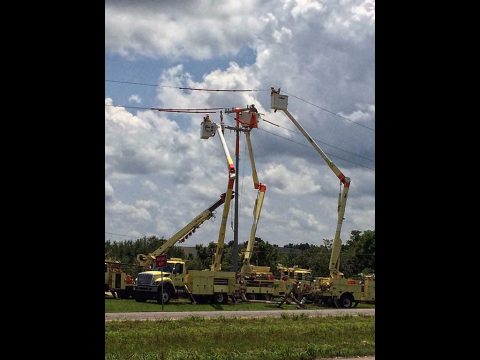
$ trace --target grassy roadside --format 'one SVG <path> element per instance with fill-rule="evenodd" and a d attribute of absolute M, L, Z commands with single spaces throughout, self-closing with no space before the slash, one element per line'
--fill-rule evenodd
<path fill-rule="evenodd" d="M 193 305 L 187 300 L 184 299 L 180 300 L 176 300 L 164 306 L 164 312 L 171 312 L 194 311 L 211 311 L 216 310 L 225 311 L 248 310 L 290 310 L 296 309 L 296 305 L 283 305 L 281 309 L 279 309 L 276 305 L 272 304 L 246 303 L 221 305 L 215 304 L 199 304 Z M 162 311 L 161 305 L 154 302 L 139 303 L 131 299 L 105 299 L 105 312 L 149 312 Z M 374 308 L 374 305 L 363 304 L 359 304 L 357 308 Z M 320 307 L 313 305 L 307 305 L 305 309 L 321 309 Z"/>
<path fill-rule="evenodd" d="M 105 359 L 182 360 L 254 360 L 258 359 L 267 360 L 287 359 L 292 360 L 308 360 L 323 357 L 374 355 L 375 341 L 374 317 L 354 316 L 319 318 L 311 318 L 299 315 L 277 318 L 253 319 L 206 319 L 195 317 L 179 320 L 106 322 L 105 327 Z"/>

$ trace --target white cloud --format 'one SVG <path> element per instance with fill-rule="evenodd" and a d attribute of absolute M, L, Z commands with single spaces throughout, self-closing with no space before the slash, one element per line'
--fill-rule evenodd
<path fill-rule="evenodd" d="M 145 180 L 144 182 L 143 180 L 143 184 L 149 191 L 153 192 L 158 191 L 158 188 L 156 184 L 149 180 Z"/>
<path fill-rule="evenodd" d="M 106 1 L 106 50 L 132 59 L 145 56 L 176 62 L 156 76 L 160 85 L 188 87 L 265 90 L 274 85 L 289 93 L 289 110 L 352 181 L 341 238 L 348 239 L 350 230 L 373 228 L 375 223 L 375 173 L 357 164 L 374 168 L 375 133 L 327 113 L 298 99 L 303 99 L 347 117 L 356 123 L 375 128 L 375 48 L 375 3 L 369 0 L 315 1 L 302 0 L 262 1 L 219 1 L 212 10 L 210 1 L 115 2 Z M 170 236 L 216 200 L 226 189 L 227 180 L 224 155 L 217 136 L 208 140 L 199 140 L 199 125 L 203 115 L 174 115 L 149 111 L 128 112 L 125 108 L 105 106 L 106 228 L 113 232 L 150 234 Z M 154 105 L 165 107 L 231 107 L 255 104 L 265 119 L 278 124 L 281 128 L 263 122 L 251 134 L 260 181 L 268 185 L 257 235 L 273 243 L 306 242 L 322 244 L 322 238 L 332 238 L 335 231 L 339 181 L 284 114 L 271 112 L 269 91 L 234 93 L 200 92 L 158 87 Z M 247 240 L 252 220 L 252 209 L 256 194 L 251 182 L 250 166 L 242 145 L 239 182 L 244 185 L 240 198 L 240 240 Z M 229 58 L 247 46 L 256 53 L 255 63 L 243 66 L 232 59 L 227 67 L 205 72 L 201 78 L 195 78 L 186 60 Z M 216 240 L 223 206 L 217 210 L 217 219 L 207 222 L 187 243 L 205 243 Z M 233 156 L 233 134 L 226 131 L 227 141 Z M 233 236 L 228 227 L 226 241 Z M 232 125 L 231 117 L 225 116 L 226 123 Z M 105 99 L 106 106 L 112 104 L 112 99 Z M 340 157 L 357 163 L 344 162 Z M 288 141 L 265 131 L 282 136 Z"/>
<path fill-rule="evenodd" d="M 122 202 L 118 201 L 106 208 L 108 214 L 112 215 L 112 217 L 117 215 L 122 216 L 129 220 L 135 221 L 144 220 L 151 220 L 151 216 L 149 212 L 145 208 L 133 206 Z"/>
<path fill-rule="evenodd" d="M 292 31 L 289 29 L 283 26 L 282 26 L 280 32 L 279 30 L 275 30 L 273 34 L 273 36 L 275 40 L 277 43 L 281 43 L 292 38 Z"/>
<path fill-rule="evenodd" d="M 341 112 L 339 114 L 348 118 L 355 122 L 362 122 L 371 123 L 375 118 L 375 106 L 372 104 L 366 105 L 360 104 L 355 105 L 357 106 L 358 110 L 356 110 L 348 114 L 343 114 L 345 113 Z"/>
<path fill-rule="evenodd" d="M 290 208 L 288 211 L 291 216 L 292 228 L 298 228 L 309 231 L 318 232 L 323 231 L 328 228 L 319 222 L 314 215 L 315 214 L 308 213 L 302 210 L 295 208 Z"/>
<path fill-rule="evenodd" d="M 196 59 L 201 60 L 219 56 L 236 54 L 242 46 L 254 43 L 255 34 L 261 31 L 262 23 L 255 14 L 262 14 L 258 1 L 253 0 L 212 2 L 208 0 L 172 1 L 165 0 L 160 2 L 145 2 L 105 1 L 105 42 L 107 50 L 124 56 L 133 57 L 137 56 L 178 58 L 182 56 L 186 56 Z"/>
<path fill-rule="evenodd" d="M 309 194 L 317 192 L 321 190 L 321 186 L 315 180 L 318 176 L 318 171 L 308 168 L 304 160 L 300 159 L 292 159 L 292 163 L 297 168 L 293 171 L 289 169 L 284 165 L 275 163 L 268 165 L 265 171 L 265 182 L 276 192 L 288 193 L 292 195 Z"/>
<path fill-rule="evenodd" d="M 291 10 L 291 13 L 294 18 L 296 18 L 300 16 L 304 16 L 317 13 L 322 10 L 323 6 L 320 2 L 313 0 L 293 0 L 295 1 L 288 0 L 284 0 L 284 8 L 288 8 L 290 4 L 294 3 L 295 4 Z"/>
<path fill-rule="evenodd" d="M 133 102 L 139 104 L 143 101 L 142 100 L 140 96 L 136 94 L 132 94 L 129 98 L 128 100 L 129 102 Z"/>
<path fill-rule="evenodd" d="M 113 188 L 110 183 L 106 180 L 105 181 L 105 201 L 108 202 L 112 200 L 114 195 L 114 191 Z"/>
<path fill-rule="evenodd" d="M 134 116 L 130 113 L 125 111 L 123 107 L 112 106 L 114 102 L 109 98 L 105 98 L 105 118 L 109 120 L 107 121 L 121 127 L 124 129 L 130 129 L 130 132 L 139 131 L 135 128 L 140 128 L 149 129 L 151 128 L 147 122 L 143 120 L 136 116 Z"/>
<path fill-rule="evenodd" d="M 150 209 L 157 210 L 160 208 L 158 202 L 151 200 L 137 200 L 136 202 L 135 200 L 135 205 L 139 207 L 140 208 Z"/>

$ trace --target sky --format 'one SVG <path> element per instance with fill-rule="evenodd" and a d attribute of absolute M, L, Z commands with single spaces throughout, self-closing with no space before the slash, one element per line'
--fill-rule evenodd
<path fill-rule="evenodd" d="M 274 112 L 270 107 L 270 87 L 281 88 L 281 93 L 289 95 L 288 109 L 351 181 L 342 232 L 342 242 L 348 241 L 352 230 L 374 230 L 375 224 L 375 1 L 252 0 L 234 1 L 195 0 L 125 1 L 105 1 L 105 239 L 118 241 L 153 235 L 168 238 L 216 201 L 227 188 L 228 175 L 224 152 L 218 135 L 206 140 L 200 138 L 200 125 L 204 114 L 177 114 L 134 108 L 233 108 L 254 104 L 261 115 L 258 129 L 250 131 L 259 181 L 266 184 L 267 188 L 256 236 L 279 246 L 294 243 L 323 244 L 323 240 L 334 238 L 337 221 L 337 205 L 340 186 L 338 179 L 319 155 L 281 111 Z M 254 188 L 244 134 L 240 139 L 240 165 L 237 170 L 239 189 L 239 243 L 247 242 L 253 220 L 253 206 L 258 192 Z M 207 221 L 181 245 L 192 246 L 217 241 L 223 206 L 217 209 L 216 217 Z M 178 87 L 217 89 L 251 89 L 255 92 L 214 92 L 183 90 Z M 225 136 L 232 157 L 235 149 L 235 133 L 226 129 Z M 225 240 L 233 240 L 233 200 Z M 224 115 L 226 125 L 234 125 L 233 117 Z M 217 113 L 209 115 L 215 123 L 221 121 Z"/>

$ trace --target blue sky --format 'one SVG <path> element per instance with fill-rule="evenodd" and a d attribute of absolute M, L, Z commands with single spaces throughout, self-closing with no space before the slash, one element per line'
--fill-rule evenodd
<path fill-rule="evenodd" d="M 229 67 L 229 62 L 234 61 L 241 66 L 250 65 L 255 62 L 255 51 L 248 47 L 242 47 L 236 55 L 232 57 L 222 56 L 202 61 L 191 59 L 186 59 L 180 62 L 162 58 L 157 59 L 147 58 L 129 59 L 116 54 L 106 53 L 105 62 L 105 78 L 109 80 L 125 81 L 149 84 L 156 84 L 163 69 L 182 63 L 191 75 L 195 81 L 201 81 L 203 75 L 217 69 L 224 70 Z M 132 84 L 128 85 L 109 82 L 105 82 L 105 96 L 113 99 L 115 104 L 129 104 L 128 100 L 132 93 L 138 94 L 143 100 L 143 106 L 156 106 L 155 101 L 155 96 L 156 92 L 154 87 L 137 85 Z"/>
<path fill-rule="evenodd" d="M 225 158 L 217 136 L 203 141 L 198 135 L 203 114 L 180 115 L 109 106 L 114 105 L 181 108 L 235 107 L 255 104 L 264 119 L 279 125 L 263 122 L 251 133 L 259 179 L 268 186 L 257 235 L 277 245 L 305 242 L 320 244 L 333 237 L 336 225 L 336 205 L 339 188 L 338 180 L 317 154 L 283 114 L 270 110 L 270 95 L 268 91 L 241 93 L 212 93 L 180 90 L 176 87 L 239 89 L 268 89 L 273 85 L 290 94 L 289 109 L 352 182 L 341 239 L 347 241 L 351 230 L 375 229 L 375 10 L 372 0 L 323 1 L 307 0 L 258 1 L 254 0 L 214 2 L 209 0 L 183 1 L 166 0 L 161 2 L 141 1 L 105 1 L 105 79 L 162 85 L 154 87 L 105 82 L 105 238 L 119 240 L 148 235 L 169 237 L 217 199 L 226 189 Z M 240 242 L 246 241 L 252 222 L 252 211 L 255 195 L 243 137 L 241 143 L 241 167 L 237 169 L 240 188 Z M 185 245 L 205 244 L 218 238 L 219 220 L 207 222 Z M 226 139 L 232 155 L 234 147 L 233 133 L 226 132 Z M 233 232 L 228 228 L 226 241 L 233 239 Z M 321 108 L 340 114 L 349 120 L 331 114 Z"/>

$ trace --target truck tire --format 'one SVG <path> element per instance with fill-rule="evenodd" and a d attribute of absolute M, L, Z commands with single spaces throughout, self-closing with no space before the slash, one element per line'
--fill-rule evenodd
<path fill-rule="evenodd" d="M 226 293 L 216 293 L 213 295 L 213 299 L 214 303 L 221 304 L 226 304 L 228 301 L 228 297 Z"/>
<path fill-rule="evenodd" d="M 339 307 L 344 308 L 351 308 L 353 304 L 354 300 L 354 297 L 349 293 L 345 293 L 341 295 L 339 302 Z"/>
<path fill-rule="evenodd" d="M 164 286 L 163 291 L 163 304 L 168 304 L 172 296 L 172 291 L 170 286 Z M 158 304 L 162 304 L 162 291 L 160 286 L 159 288 L 157 298 L 157 302 Z"/>

